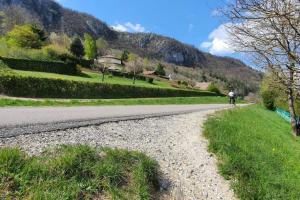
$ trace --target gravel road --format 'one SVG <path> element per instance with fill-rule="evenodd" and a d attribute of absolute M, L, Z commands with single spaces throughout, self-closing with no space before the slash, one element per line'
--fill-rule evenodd
<path fill-rule="evenodd" d="M 159 162 L 162 174 L 161 187 L 161 199 L 168 200 L 200 200 L 204 199 L 215 200 L 221 199 L 228 200 L 234 200 L 235 198 L 228 181 L 226 181 L 218 174 L 216 158 L 207 151 L 208 141 L 201 135 L 201 125 L 208 115 L 221 108 L 221 106 L 192 113 L 170 116 L 107 123 L 99 125 L 92 125 L 87 127 L 75 128 L 59 131 L 48 132 L 31 135 L 22 135 L 10 138 L 0 138 L 0 147 L 7 146 L 19 146 L 30 154 L 39 154 L 43 148 L 64 144 L 86 144 L 94 146 L 102 146 L 119 148 L 123 148 L 131 150 L 137 150 L 143 152 Z"/>

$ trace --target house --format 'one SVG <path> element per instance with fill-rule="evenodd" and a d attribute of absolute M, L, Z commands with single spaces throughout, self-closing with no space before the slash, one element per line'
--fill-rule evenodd
<path fill-rule="evenodd" d="M 116 56 L 111 55 L 108 55 L 100 57 L 97 59 L 98 63 L 104 64 L 107 68 L 111 70 L 115 70 L 119 69 L 122 64 L 122 63 L 121 59 L 116 57 Z"/>

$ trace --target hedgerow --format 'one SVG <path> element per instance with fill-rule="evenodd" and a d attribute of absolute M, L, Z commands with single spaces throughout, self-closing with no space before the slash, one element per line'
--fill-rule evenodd
<path fill-rule="evenodd" d="M 201 91 L 181 90 L 177 89 L 159 88 L 137 87 L 137 86 L 100 83 L 86 82 L 56 79 L 48 78 L 26 77 L 14 74 L 1 73 L 0 76 L 0 93 L 12 96 L 23 97 L 50 98 L 80 98 L 78 99 L 87 98 L 91 99 L 102 98 L 140 98 L 163 97 L 176 97 L 211 96 L 216 96 L 216 94 L 211 92 Z"/>
<path fill-rule="evenodd" d="M 28 71 L 32 71 L 45 72 L 62 74 L 71 75 L 75 75 L 79 73 L 80 73 L 80 71 L 77 67 L 75 63 L 71 62 L 50 61 L 35 60 L 25 59 L 8 58 L 4 57 L 0 57 L 0 61 L 1 60 L 9 67 L 13 69 Z"/>

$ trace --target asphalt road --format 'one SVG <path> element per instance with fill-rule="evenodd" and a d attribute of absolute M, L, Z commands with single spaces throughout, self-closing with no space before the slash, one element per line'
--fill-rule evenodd
<path fill-rule="evenodd" d="M 70 128 L 75 128 L 85 126 L 95 125 L 103 123 L 136 119 L 141 119 L 149 117 L 155 117 L 188 113 L 201 111 L 214 110 L 228 108 L 230 105 L 220 104 L 211 104 L 207 105 L 166 105 L 144 106 L 114 106 L 82 107 L 22 107 L 0 108 L 0 138 L 12 137 L 17 135 L 30 134 L 49 131 L 62 130 Z"/>

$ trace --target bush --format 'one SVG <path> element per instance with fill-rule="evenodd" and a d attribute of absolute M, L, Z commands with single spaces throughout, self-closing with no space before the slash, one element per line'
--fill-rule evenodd
<path fill-rule="evenodd" d="M 13 46 L 24 48 L 30 48 L 37 49 L 41 48 L 43 44 L 46 39 L 45 32 L 41 29 L 36 26 L 27 24 L 28 25 L 21 25 L 23 26 L 16 25 L 11 31 L 7 33 L 8 45 L 9 43 L 12 47 Z"/>
<path fill-rule="evenodd" d="M 165 76 L 166 74 L 166 72 L 164 68 L 166 67 L 160 63 L 159 63 L 155 71 L 156 74 L 161 76 Z"/>
<path fill-rule="evenodd" d="M 147 80 L 147 82 L 151 84 L 153 84 L 154 80 L 154 79 L 149 77 L 145 79 Z"/>
<path fill-rule="evenodd" d="M 213 92 L 217 94 L 221 94 L 220 90 L 217 85 L 216 85 L 213 83 L 212 83 L 208 86 L 207 90 L 211 92 Z"/>
<path fill-rule="evenodd" d="M 275 95 L 273 91 L 264 91 L 262 94 L 263 103 L 266 108 L 273 111 L 276 109 L 275 104 L 276 95 Z"/>
<path fill-rule="evenodd" d="M 139 87 L 128 85 L 123 85 L 99 83 L 85 82 L 46 78 L 26 77 L 15 75 L 5 74 L 1 74 L 0 79 L 0 93 L 12 96 L 26 97 L 47 98 L 88 98 L 92 99 L 99 98 L 140 98 L 163 97 L 182 97 L 205 96 L 216 96 L 216 94 L 210 92 L 198 91 L 182 90 L 162 88 L 155 88 Z"/>
<path fill-rule="evenodd" d="M 80 73 L 80 71 L 76 66 L 76 64 L 71 61 L 72 62 L 66 62 L 50 61 L 30 60 L 26 59 L 22 59 L 8 58 L 0 57 L 0 61 L 1 60 L 8 66 L 13 69 L 28 71 L 32 71 L 45 72 L 63 74 L 71 75 L 75 75 Z"/>

